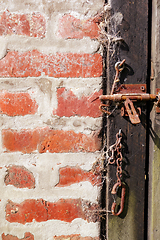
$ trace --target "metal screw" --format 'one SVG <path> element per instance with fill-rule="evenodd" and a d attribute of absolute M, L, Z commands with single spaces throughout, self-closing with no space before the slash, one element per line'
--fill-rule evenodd
<path fill-rule="evenodd" d="M 145 91 L 145 87 L 143 85 L 142 87 L 141 85 L 140 90 L 144 92 Z"/>

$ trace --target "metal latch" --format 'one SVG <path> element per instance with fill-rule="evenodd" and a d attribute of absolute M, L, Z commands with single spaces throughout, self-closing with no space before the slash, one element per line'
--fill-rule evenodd
<path fill-rule="evenodd" d="M 141 109 L 140 107 L 136 108 L 135 107 L 133 103 L 134 102 L 149 101 L 156 102 L 158 107 L 160 106 L 160 95 L 144 93 L 146 88 L 145 85 L 137 84 L 128 85 L 124 85 L 121 88 L 122 91 L 119 90 L 120 93 L 113 94 L 115 90 L 116 83 L 118 82 L 119 78 L 118 79 L 119 74 L 123 69 L 125 60 L 123 60 L 123 61 L 115 65 L 116 73 L 116 74 L 110 95 L 102 95 L 98 98 L 103 102 L 104 101 L 108 101 L 106 105 L 104 103 L 100 105 L 100 110 L 105 113 L 110 114 L 110 113 L 106 108 L 106 107 L 110 107 L 111 103 L 114 102 L 122 103 L 121 112 L 121 116 L 125 116 L 128 115 L 130 120 L 132 124 L 136 124 L 140 123 L 140 120 L 139 115 L 141 115 Z"/>
<path fill-rule="evenodd" d="M 139 114 L 140 116 L 141 110 L 142 109 L 138 108 L 138 112 L 135 108 L 133 102 L 136 101 L 148 101 L 157 102 L 157 106 L 158 105 L 160 104 L 160 97 L 159 95 L 144 93 L 143 94 L 139 93 L 131 93 L 129 94 L 120 94 L 106 95 L 102 95 L 98 98 L 102 101 L 116 102 L 120 102 L 124 103 L 124 105 L 121 110 L 121 113 L 122 117 L 125 113 L 125 111 L 126 111 L 129 117 L 130 121 L 134 124 L 140 123 Z M 107 106 L 109 106 L 108 104 Z M 103 105 L 104 107 L 104 104 Z"/>

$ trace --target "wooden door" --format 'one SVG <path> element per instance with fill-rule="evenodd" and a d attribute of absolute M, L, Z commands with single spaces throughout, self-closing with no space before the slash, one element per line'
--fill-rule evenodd
<path fill-rule="evenodd" d="M 103 174 L 106 179 L 105 186 L 102 190 L 102 208 L 106 203 L 106 218 L 103 218 L 101 226 L 101 235 L 106 239 L 113 240 L 120 239 L 139 240 L 146 239 L 147 229 L 147 188 L 147 173 L 146 175 L 148 161 L 146 155 L 148 147 L 147 135 L 148 123 L 148 115 L 146 103 L 140 103 L 139 106 L 142 111 L 140 118 L 141 122 L 133 125 L 128 117 L 122 117 L 120 113 L 120 109 L 118 105 L 114 105 L 109 109 L 112 113 L 111 115 L 105 114 L 103 120 L 104 138 L 103 139 L 104 149 L 108 149 L 116 140 L 116 135 L 121 128 L 123 135 L 122 141 L 123 149 L 123 162 L 122 166 L 123 172 L 122 180 L 126 185 L 126 189 L 125 204 L 123 213 L 118 216 L 113 216 L 111 213 L 111 207 L 114 200 L 111 191 L 117 180 L 116 177 L 116 164 L 106 166 L 106 173 Z M 103 94 L 110 94 L 115 75 L 115 63 L 124 59 L 127 61 L 124 69 L 120 75 L 120 85 L 123 86 L 129 84 L 138 84 L 140 91 L 144 92 L 149 90 L 149 58 L 148 44 L 149 26 L 149 7 L 147 0 L 111 0 L 106 3 L 107 19 L 105 27 L 107 33 L 108 42 L 103 42 L 104 48 L 104 64 L 103 87 Z M 120 199 L 116 198 L 118 202 Z"/>
<path fill-rule="evenodd" d="M 150 148 L 149 149 L 149 187 L 148 208 L 148 239 L 151 240 L 160 239 L 160 182 L 160 110 L 154 105 L 151 110 L 150 116 L 149 133 L 150 138 L 149 141 Z M 150 85 L 151 93 L 156 93 L 160 92 L 160 35 L 160 1 L 152 0 L 152 22 L 151 55 L 151 78 Z"/>

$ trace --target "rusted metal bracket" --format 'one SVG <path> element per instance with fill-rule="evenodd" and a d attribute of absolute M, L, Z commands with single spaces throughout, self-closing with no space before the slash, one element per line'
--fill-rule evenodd
<path fill-rule="evenodd" d="M 160 113 L 160 104 L 157 104 L 156 109 L 156 113 Z M 156 91 L 156 93 L 159 97 L 160 99 L 160 88 L 157 88 Z"/>
<path fill-rule="evenodd" d="M 137 112 L 134 106 L 132 101 L 128 98 L 126 98 L 126 101 L 125 99 L 124 104 L 126 111 L 127 112 L 130 119 L 133 124 L 141 123 L 140 122 L 140 120 Z"/>
<path fill-rule="evenodd" d="M 134 84 L 128 85 L 122 85 L 118 93 L 110 95 L 102 95 L 98 98 L 103 102 L 104 101 L 108 101 L 107 106 L 106 104 L 107 107 L 111 105 L 111 102 L 115 102 L 122 103 L 123 105 L 121 111 L 121 115 L 124 116 L 128 115 L 131 122 L 134 124 L 140 123 L 140 120 L 139 116 L 141 113 L 141 109 L 139 108 L 136 109 L 134 106 L 133 102 L 151 101 L 157 103 L 157 107 L 156 112 L 159 112 L 160 114 L 160 107 L 159 109 L 160 103 L 160 94 L 151 94 L 146 93 L 146 85 L 144 84 Z M 158 93 L 160 92 L 160 88 L 158 91 Z"/>

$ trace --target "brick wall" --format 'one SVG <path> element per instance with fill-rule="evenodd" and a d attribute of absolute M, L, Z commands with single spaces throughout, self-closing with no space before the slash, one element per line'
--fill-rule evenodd
<path fill-rule="evenodd" d="M 17 0 L 10 1 L 5 0 L 1 2 L 0 23 L 0 42 L 1 46 L 0 61 L 0 185 L 0 240 L 17 240 L 21 239 L 40 240 L 69 240 L 97 240 L 99 236 L 99 223 L 100 219 L 98 214 L 101 177 L 93 170 L 93 166 L 98 156 L 101 145 L 100 131 L 102 119 L 99 109 L 99 100 L 94 101 L 101 93 L 102 57 L 99 52 L 95 53 L 99 44 L 97 40 L 99 33 L 99 21 L 97 13 L 103 6 L 104 0 L 92 0 L 88 1 L 82 0 L 51 0 L 25 0 L 21 1 Z"/>

